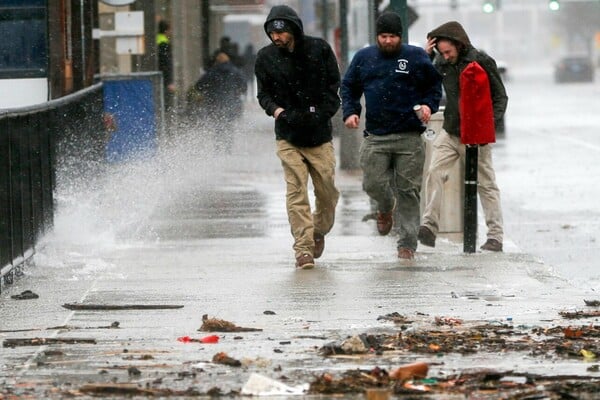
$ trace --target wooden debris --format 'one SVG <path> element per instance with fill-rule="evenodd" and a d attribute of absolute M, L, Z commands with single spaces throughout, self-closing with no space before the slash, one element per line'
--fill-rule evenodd
<path fill-rule="evenodd" d="M 214 363 L 226 365 L 236 367 L 240 367 L 242 362 L 238 360 L 231 357 L 227 354 L 224 352 L 220 352 L 214 355 L 212 360 Z"/>
<path fill-rule="evenodd" d="M 20 346 L 38 346 L 56 344 L 96 344 L 96 340 L 88 338 L 41 338 L 21 338 L 5 339 L 3 342 L 3 347 L 8 347 L 12 348 Z"/>
<path fill-rule="evenodd" d="M 578 311 L 570 312 L 564 311 L 558 313 L 564 318 L 570 319 L 589 318 L 600 317 L 600 310 L 596 310 L 592 311 Z"/>
<path fill-rule="evenodd" d="M 203 322 L 201 326 L 197 331 L 212 332 L 243 332 L 262 331 L 262 329 L 256 328 L 252 328 L 240 327 L 228 321 L 220 319 L 214 318 L 210 318 L 205 314 L 202 318 Z"/>
<path fill-rule="evenodd" d="M 170 309 L 179 309 L 185 307 L 182 305 L 166 305 L 144 304 L 128 304 L 120 305 L 98 304 L 65 303 L 67 304 L 62 304 L 64 308 L 72 310 L 147 310 Z"/>

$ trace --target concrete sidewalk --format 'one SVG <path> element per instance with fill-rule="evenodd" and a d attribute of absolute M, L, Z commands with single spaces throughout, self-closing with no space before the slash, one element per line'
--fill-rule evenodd
<path fill-rule="evenodd" d="M 326 249 L 313 271 L 295 271 L 284 201 L 285 195 L 269 120 L 254 118 L 249 124 L 252 132 L 238 142 L 231 156 L 201 160 L 210 173 L 197 170 L 183 188 L 170 189 L 167 198 L 153 192 L 163 203 L 118 241 L 111 243 L 67 242 L 58 234 L 49 236 L 36 256 L 36 261 L 15 284 L 3 291 L 0 300 L 1 341 L 18 338 L 93 339 L 95 343 L 59 344 L 0 349 L 0 399 L 11 394 L 60 398 L 88 383 L 133 383 L 141 387 L 162 387 L 180 391 L 192 387 L 204 394 L 217 385 L 222 392 L 239 391 L 254 371 L 269 376 L 289 376 L 291 385 L 306 383 L 314 373 L 377 365 L 385 368 L 417 360 L 431 362 L 431 377 L 467 368 L 493 368 L 545 374 L 591 374 L 580 360 L 548 360 L 523 355 L 397 354 L 390 356 L 328 360 L 316 351 L 326 343 L 366 332 L 395 332 L 399 326 L 377 317 L 397 312 L 415 321 L 415 327 L 432 325 L 435 317 L 448 317 L 468 321 L 528 326 L 565 324 L 558 312 L 582 308 L 583 297 L 542 263 L 519 251 L 517 244 L 505 242 L 505 253 L 462 254 L 461 237 L 439 237 L 436 248 L 418 248 L 414 262 L 398 261 L 394 236 L 379 237 L 373 221 L 361 222 L 370 205 L 361 189 L 360 174 L 339 170 L 337 180 L 341 195 L 334 229 L 326 238 Z M 209 333 L 198 332 L 204 315 L 229 321 L 239 326 L 262 329 L 255 332 L 219 333 L 218 344 L 181 343 L 179 336 L 201 337 Z M 106 305 L 176 305 L 182 308 L 154 310 L 69 310 L 62 306 L 67 303 Z M 243 369 L 212 363 L 213 356 L 221 351 L 243 362 Z M 10 297 L 28 289 L 39 295 L 37 300 L 15 300 Z M 192 169 L 184 164 L 167 171 L 163 162 L 158 170 L 167 175 Z M 174 151 L 168 162 L 199 158 Z M 190 148 L 189 143 L 172 148 Z"/>

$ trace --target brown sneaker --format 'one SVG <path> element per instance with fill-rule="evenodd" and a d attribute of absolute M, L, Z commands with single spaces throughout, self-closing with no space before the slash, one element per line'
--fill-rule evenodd
<path fill-rule="evenodd" d="M 398 251 L 398 258 L 408 260 L 413 260 L 414 258 L 414 250 L 413 250 L 409 248 L 401 247 Z"/>
<path fill-rule="evenodd" d="M 503 247 L 502 243 L 495 239 L 488 239 L 479 249 L 484 250 L 496 252 L 501 252 L 503 251 Z"/>
<path fill-rule="evenodd" d="M 317 233 L 315 232 L 313 236 L 314 240 L 314 257 L 315 259 L 319 258 L 322 254 L 324 250 L 325 245 L 324 236 L 323 234 Z"/>
<path fill-rule="evenodd" d="M 310 269 L 314 268 L 315 265 L 313 257 L 310 254 L 306 253 L 299 256 L 296 260 L 296 268 L 303 269 Z"/>
<path fill-rule="evenodd" d="M 379 234 L 383 236 L 387 235 L 390 231 L 393 225 L 393 210 L 388 212 L 384 213 L 377 211 L 377 215 L 376 217 L 377 223 L 377 227 Z"/>
<path fill-rule="evenodd" d="M 435 235 L 429 228 L 423 225 L 419 227 L 419 228 L 417 237 L 421 244 L 431 247 L 435 247 L 436 236 Z"/>

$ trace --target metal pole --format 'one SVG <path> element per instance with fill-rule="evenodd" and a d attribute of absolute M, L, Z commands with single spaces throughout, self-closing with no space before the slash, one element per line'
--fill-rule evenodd
<path fill-rule="evenodd" d="M 339 9 L 340 31 L 340 70 L 342 74 L 345 73 L 346 69 L 348 65 L 348 52 L 349 48 L 348 41 L 348 32 L 347 15 L 348 9 L 347 0 L 339 0 Z"/>
<path fill-rule="evenodd" d="M 408 7 L 407 0 L 390 0 L 390 8 L 399 14 L 402 20 L 403 31 L 402 34 L 402 39 L 403 43 L 408 43 Z"/>
<path fill-rule="evenodd" d="M 477 186 L 478 164 L 478 145 L 467 145 L 465 155 L 464 210 L 464 228 L 463 251 L 466 253 L 473 253 L 476 251 L 477 229 Z"/>
<path fill-rule="evenodd" d="M 362 136 L 359 131 L 346 128 L 343 123 L 341 108 L 333 118 L 333 126 L 335 132 L 339 132 L 340 140 L 340 168 L 343 170 L 356 170 L 360 168 L 358 155 Z M 340 65 L 340 73 L 344 74 L 348 65 L 348 27 L 347 23 L 348 5 L 348 0 L 339 0 L 340 35 L 341 37 L 339 61 Z"/>
<path fill-rule="evenodd" d="M 328 0 L 321 0 L 321 11 L 322 35 L 323 39 L 328 40 Z"/>

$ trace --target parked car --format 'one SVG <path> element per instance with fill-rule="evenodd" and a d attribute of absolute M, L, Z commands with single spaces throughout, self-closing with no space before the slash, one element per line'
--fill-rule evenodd
<path fill-rule="evenodd" d="M 555 83 L 571 82 L 592 82 L 594 79 L 594 66 L 590 57 L 584 56 L 568 56 L 561 59 L 556 63 L 554 73 Z"/>

